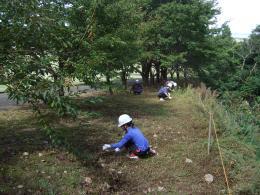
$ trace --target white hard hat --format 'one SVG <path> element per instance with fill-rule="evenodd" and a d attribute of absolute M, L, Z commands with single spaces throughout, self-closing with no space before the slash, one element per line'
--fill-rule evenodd
<path fill-rule="evenodd" d="M 171 88 L 172 87 L 172 83 L 167 83 L 167 86 Z"/>
<path fill-rule="evenodd" d="M 132 121 L 132 119 L 129 115 L 125 114 L 123 114 L 119 116 L 118 121 L 118 127 L 122 127 L 121 126 L 128 123 Z"/>

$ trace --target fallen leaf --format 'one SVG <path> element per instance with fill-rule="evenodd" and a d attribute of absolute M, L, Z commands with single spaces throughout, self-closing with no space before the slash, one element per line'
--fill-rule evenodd
<path fill-rule="evenodd" d="M 208 184 L 212 183 L 214 179 L 213 175 L 209 174 L 206 174 L 204 177 L 206 181 Z"/>
<path fill-rule="evenodd" d="M 188 163 L 192 163 L 192 160 L 187 158 L 186 158 L 185 162 Z"/>

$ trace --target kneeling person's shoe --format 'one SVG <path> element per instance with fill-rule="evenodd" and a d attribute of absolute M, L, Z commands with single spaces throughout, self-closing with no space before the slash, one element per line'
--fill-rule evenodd
<path fill-rule="evenodd" d="M 136 154 L 132 153 L 131 153 L 127 155 L 128 158 L 133 159 L 139 159 L 139 158 Z"/>

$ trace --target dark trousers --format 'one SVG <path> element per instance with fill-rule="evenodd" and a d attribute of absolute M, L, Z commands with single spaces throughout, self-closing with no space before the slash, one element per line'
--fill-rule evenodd
<path fill-rule="evenodd" d="M 144 156 L 148 154 L 149 154 L 150 148 L 149 146 L 148 149 L 144 151 L 142 151 L 135 146 L 131 141 L 130 141 L 126 143 L 125 146 L 126 148 L 129 152 L 130 155 L 132 153 L 140 157 Z"/>
<path fill-rule="evenodd" d="M 163 98 L 163 99 L 167 98 L 167 95 L 163 93 L 159 94 L 158 95 L 159 98 Z"/>

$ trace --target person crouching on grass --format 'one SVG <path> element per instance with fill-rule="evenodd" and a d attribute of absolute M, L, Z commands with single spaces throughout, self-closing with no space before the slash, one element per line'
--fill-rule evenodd
<path fill-rule="evenodd" d="M 150 155 L 156 155 L 156 151 L 151 149 L 148 141 L 139 128 L 135 127 L 134 122 L 133 124 L 132 119 L 129 115 L 125 114 L 123 114 L 119 116 L 118 121 L 118 127 L 121 127 L 124 132 L 125 130 L 125 134 L 124 136 L 118 143 L 110 144 L 104 144 L 103 146 L 103 150 L 108 151 L 106 150 L 112 149 L 116 151 L 114 152 L 119 152 L 121 149 L 125 147 L 129 152 L 129 153 L 128 157 L 132 159 L 137 159 L 140 157 L 144 157 Z"/>
<path fill-rule="evenodd" d="M 170 94 L 172 85 L 173 84 L 169 83 L 165 86 L 161 87 L 158 93 L 158 97 L 160 100 L 161 101 L 165 101 L 167 99 L 172 99 Z"/>

